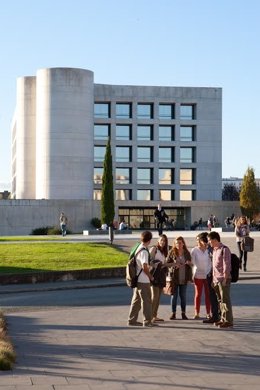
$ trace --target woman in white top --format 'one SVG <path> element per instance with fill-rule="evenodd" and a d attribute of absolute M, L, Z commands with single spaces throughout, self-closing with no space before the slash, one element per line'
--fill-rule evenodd
<path fill-rule="evenodd" d="M 208 245 L 207 232 L 201 233 L 196 237 L 197 242 L 197 246 L 191 250 L 191 257 L 193 265 L 193 272 L 195 292 L 194 301 L 195 312 L 194 319 L 200 319 L 200 314 L 201 298 L 203 289 L 204 287 L 205 302 L 207 318 L 210 318 L 210 300 L 209 289 L 207 280 L 207 276 L 212 268 L 210 256 L 208 249 Z"/>
<path fill-rule="evenodd" d="M 153 268 L 152 272 L 154 279 L 151 286 L 152 306 L 153 322 L 165 321 L 162 319 L 157 317 L 158 310 L 161 296 L 164 285 L 165 287 L 166 275 L 166 270 L 165 265 L 168 252 L 168 239 L 166 235 L 162 234 L 159 238 L 156 246 L 153 246 L 150 250 L 150 257 L 151 261 L 150 264 Z"/>

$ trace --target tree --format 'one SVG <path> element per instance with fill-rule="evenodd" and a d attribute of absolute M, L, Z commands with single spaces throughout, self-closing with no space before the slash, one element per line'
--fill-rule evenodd
<path fill-rule="evenodd" d="M 259 213 L 260 209 L 260 195 L 255 180 L 254 169 L 249 167 L 248 168 L 243 178 L 240 194 L 240 206 L 242 214 L 247 216 L 248 217 L 249 217 L 251 221 L 253 219 L 255 214 Z"/>
<path fill-rule="evenodd" d="M 115 213 L 114 208 L 114 192 L 113 187 L 112 156 L 111 151 L 110 138 L 109 138 L 106 146 L 106 150 L 104 160 L 104 167 L 102 179 L 102 185 L 101 208 L 101 220 L 102 224 L 107 223 L 105 224 L 109 225 L 113 222 Z"/>
<path fill-rule="evenodd" d="M 226 184 L 228 183 L 224 184 L 224 187 L 222 191 L 222 200 L 225 201 L 239 201 L 239 191 L 235 185 L 233 184 Z"/>

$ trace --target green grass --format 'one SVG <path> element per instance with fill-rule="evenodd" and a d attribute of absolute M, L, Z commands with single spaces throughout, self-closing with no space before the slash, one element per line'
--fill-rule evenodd
<path fill-rule="evenodd" d="M 24 242 L 31 241 L 53 241 L 62 239 L 63 238 L 59 235 L 46 235 L 39 236 L 36 235 L 32 236 L 8 236 L 0 237 L 0 242 L 15 242 L 26 241 Z"/>
<path fill-rule="evenodd" d="M 93 269 L 125 266 L 128 258 L 128 254 L 108 244 L 102 243 L 53 243 L 49 242 L 41 243 L 24 243 L 0 244 L 0 273 L 11 274 L 18 274 L 30 272 L 59 271 L 89 269 Z"/>

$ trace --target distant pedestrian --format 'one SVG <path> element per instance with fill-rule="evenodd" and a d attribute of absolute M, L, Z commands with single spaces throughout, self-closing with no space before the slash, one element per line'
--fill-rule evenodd
<path fill-rule="evenodd" d="M 213 284 L 220 304 L 221 320 L 214 324 L 220 328 L 228 328 L 233 327 L 233 317 L 231 301 L 230 295 L 231 275 L 231 253 L 228 247 L 223 245 L 220 240 L 220 236 L 218 232 L 213 231 L 208 234 L 209 243 L 213 249 L 212 257 L 213 275 Z"/>
<path fill-rule="evenodd" d="M 168 216 L 165 211 L 161 206 L 161 204 L 158 204 L 158 206 L 156 210 L 154 212 L 154 216 L 156 223 L 156 225 L 158 232 L 159 235 L 162 235 L 163 231 L 163 226 L 166 221 L 167 219 L 168 221 Z"/>
<path fill-rule="evenodd" d="M 66 215 L 65 216 L 64 212 L 61 212 L 59 222 L 60 220 L 60 224 L 61 232 L 62 236 L 65 236 L 67 232 L 67 227 L 68 219 Z"/>
<path fill-rule="evenodd" d="M 247 271 L 247 254 L 248 252 L 243 250 L 241 247 L 242 242 L 243 238 L 249 236 L 250 232 L 250 230 L 249 225 L 245 216 L 241 216 L 237 222 L 236 225 L 235 232 L 237 245 L 239 253 L 239 263 L 240 269 L 242 269 L 242 260 L 243 262 L 243 267 L 244 271 Z"/>

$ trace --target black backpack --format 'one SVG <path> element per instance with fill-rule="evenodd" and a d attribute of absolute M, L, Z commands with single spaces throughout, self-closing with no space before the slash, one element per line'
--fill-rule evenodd
<path fill-rule="evenodd" d="M 137 273 L 137 266 L 136 257 L 142 250 L 146 250 L 145 249 L 143 246 L 137 253 L 136 251 L 140 244 L 141 243 L 137 243 L 132 249 L 129 256 L 128 262 L 126 266 L 126 282 L 127 286 L 133 288 L 137 287 L 137 284 L 138 278 L 142 271 L 142 268 L 138 274 Z"/>
<path fill-rule="evenodd" d="M 239 266 L 240 264 L 238 256 L 234 253 L 231 253 L 231 281 L 232 283 L 236 283 L 238 281 L 239 277 Z M 222 257 L 223 255 L 223 249 L 227 247 L 223 246 L 222 253 Z"/>

